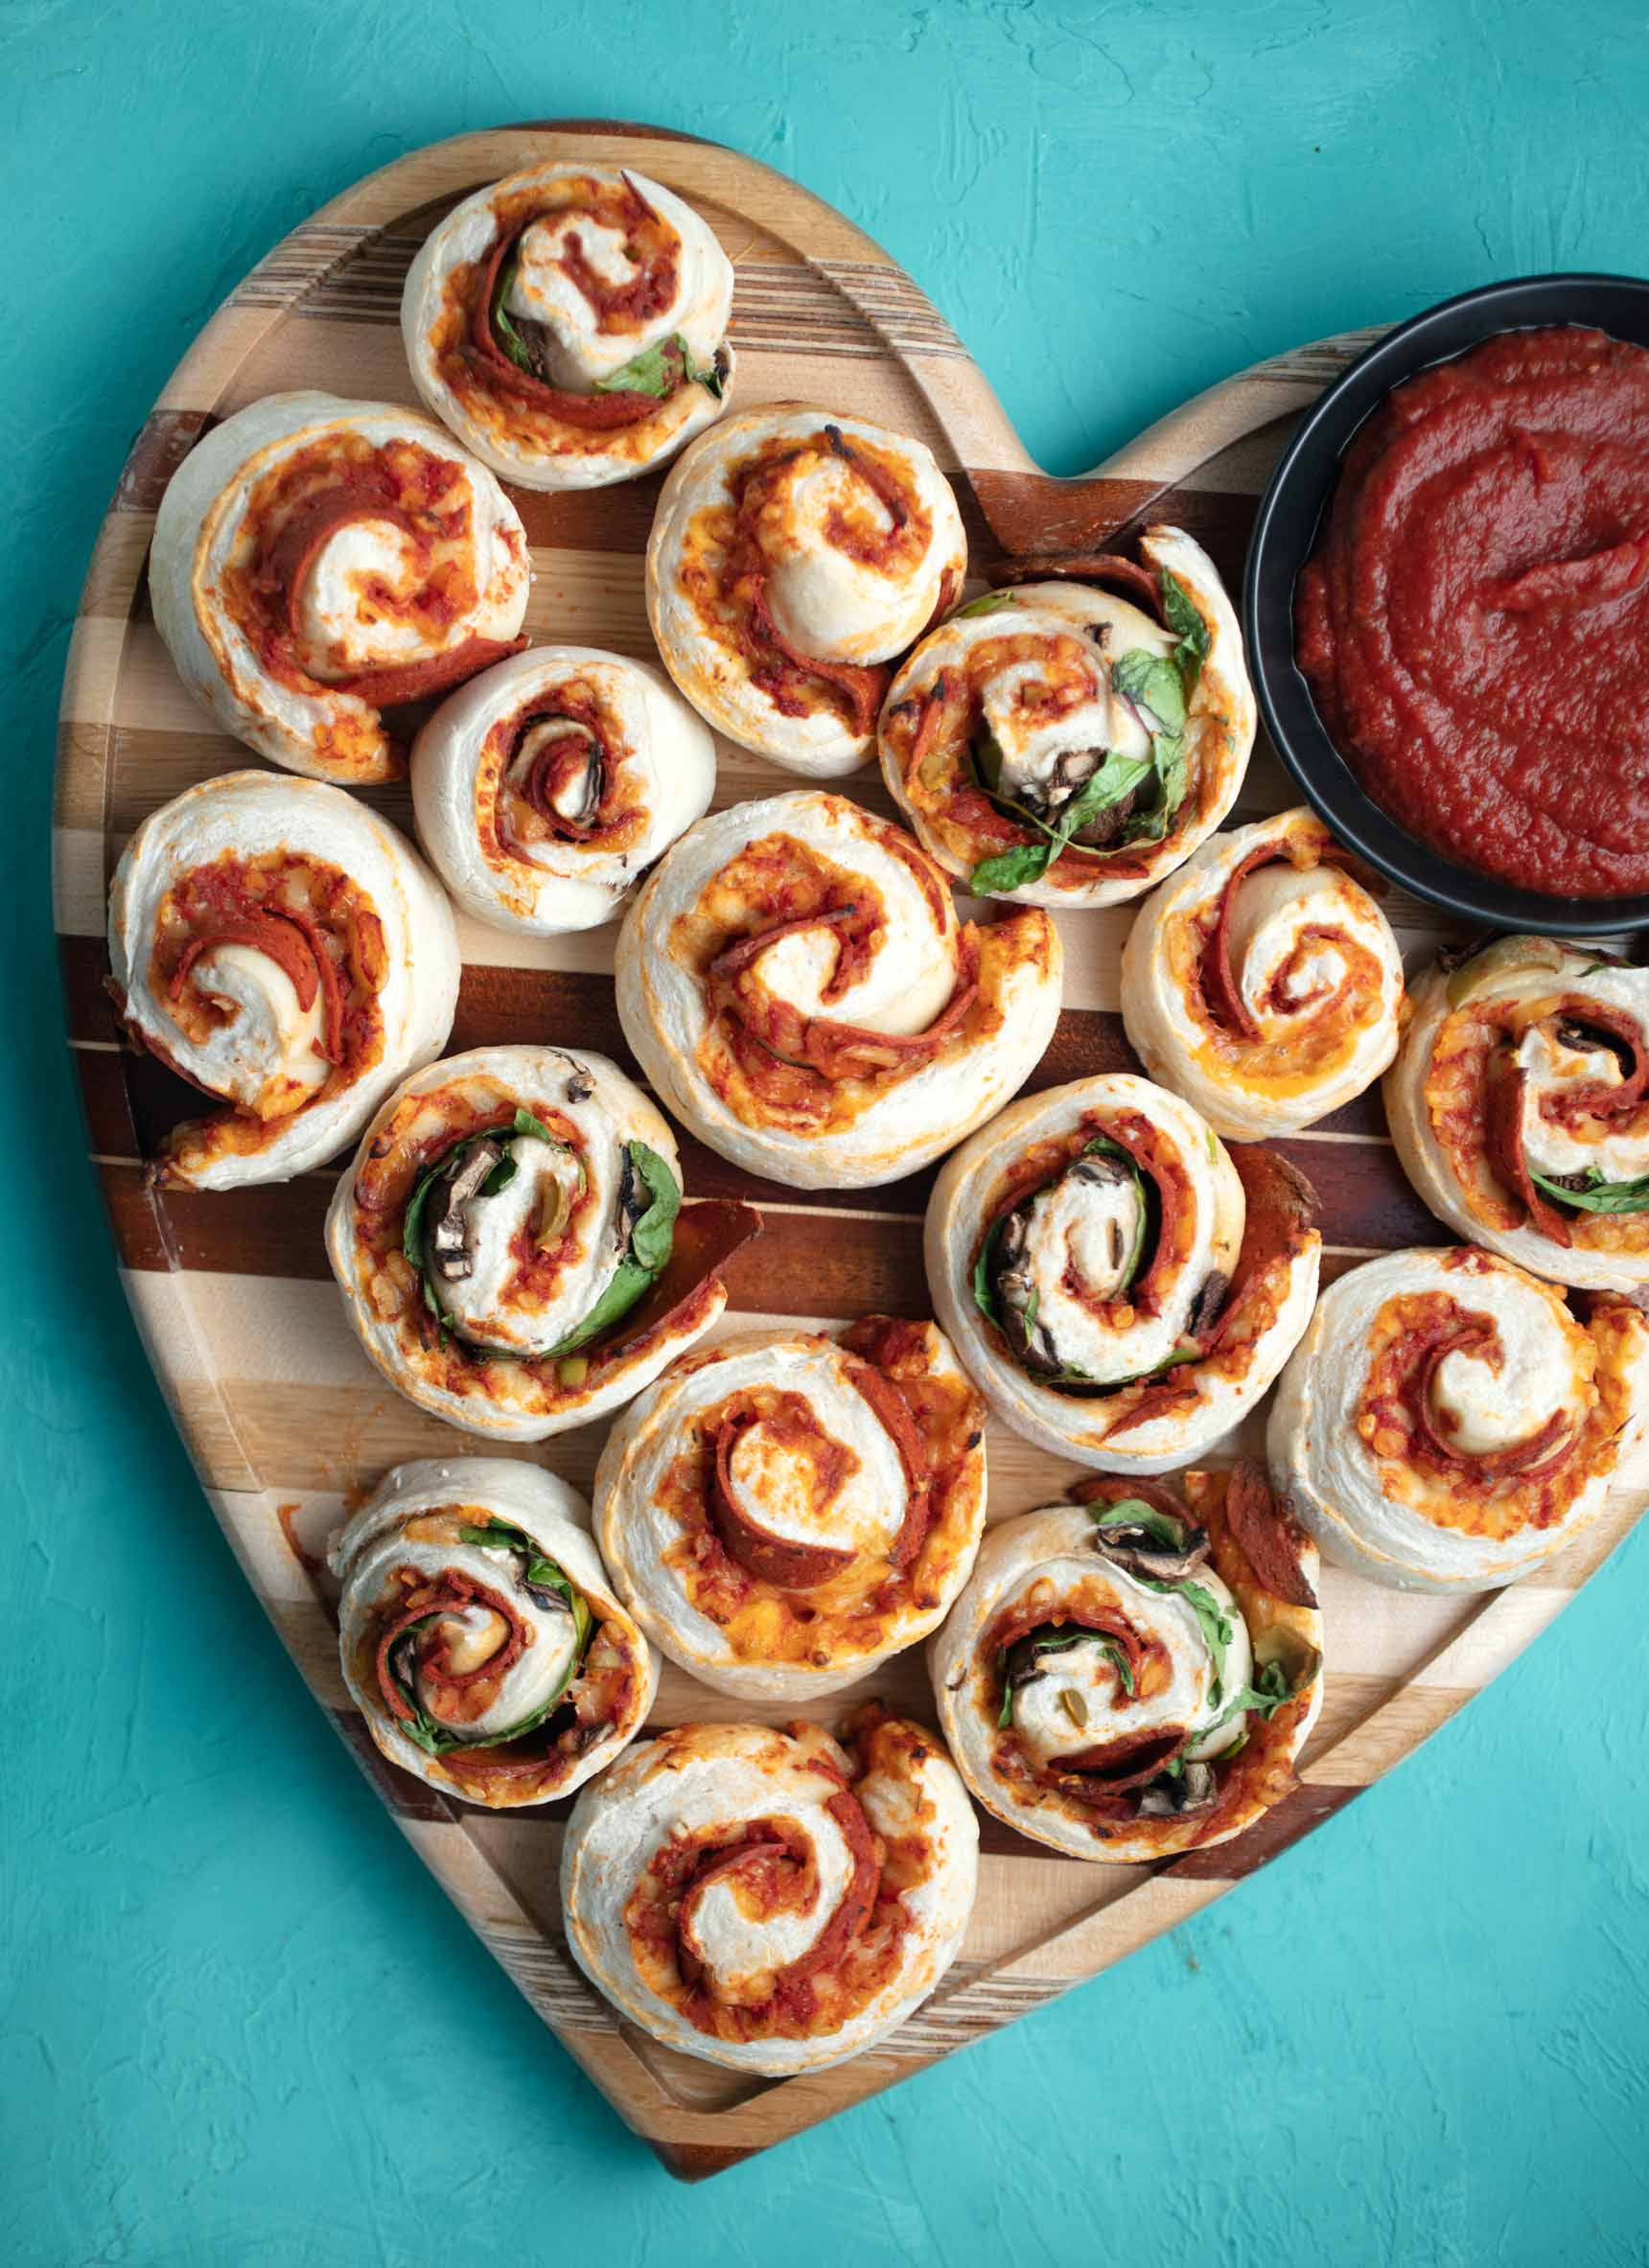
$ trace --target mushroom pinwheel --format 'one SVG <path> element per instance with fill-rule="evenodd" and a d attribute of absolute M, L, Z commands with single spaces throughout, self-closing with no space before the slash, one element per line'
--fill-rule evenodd
<path fill-rule="evenodd" d="M 965 576 L 966 542 L 953 493 L 926 446 L 863 421 L 793 403 L 732 415 L 686 451 L 664 482 L 647 553 L 647 597 L 654 636 L 672 678 L 710 724 L 731 739 L 797 772 L 823 778 L 852 771 L 868 756 L 894 663 L 955 599 Z"/>
<path fill-rule="evenodd" d="M 1402 1163 L 1423 1200 L 1457 1234 L 1540 1274 L 1572 1285 L 1623 1291 L 1649 1284 L 1649 971 L 1594 950 L 1534 937 L 1512 937 L 1461 958 L 1448 955 L 1412 988 L 1399 1053 L 1384 1085 L 1389 1122 Z"/>
<path fill-rule="evenodd" d="M 1472 1592 L 1510 1583 L 1563 1549 L 1605 1508 L 1609 1489 L 1639 1448 L 1649 1416 L 1649 1320 L 1634 1301 L 1607 1294 L 1565 1295 L 1506 1261 L 1474 1247 L 1400 1251 L 1361 1264 L 1330 1285 L 1281 1379 L 1268 1428 L 1271 1477 L 1331 1557 L 1396 1588 Z"/>
<path fill-rule="evenodd" d="M 480 1457 L 409 1463 L 393 1469 L 329 1545 L 328 1563 L 341 1580 L 340 1649 L 344 1678 L 382 1754 L 441 1792 L 496 1809 L 522 1807 L 567 1795 L 611 1763 L 642 1726 L 657 1688 L 658 1661 L 613 1592 L 588 1531 L 588 1508 L 574 1491 L 546 1471 L 519 1462 Z"/>
<path fill-rule="evenodd" d="M 592 649 L 557 646 L 531 649 L 496 665 L 448 698 L 420 731 L 412 751 L 411 782 L 420 837 L 458 904 L 484 923 L 532 936 L 593 927 L 617 915 L 644 870 L 708 807 L 715 782 L 714 744 L 707 728 L 657 671 L 640 662 Z"/>
<path fill-rule="evenodd" d="M 1071 1857 L 1142 1863 L 1231 1840 L 1296 1787 L 1294 1764 L 1321 1707 L 1323 1631 L 1315 1593 L 1316 1549 L 1276 1504 L 1258 1466 L 1241 1462 L 1233 1471 L 1183 1473 L 1184 1502 L 1160 1483 L 1093 1478 L 1072 1491 L 1073 1499 L 1005 1521 L 988 1532 L 969 1585 L 929 1649 L 941 1724 L 962 1774 L 980 1802 L 1010 1825 Z"/>
<path fill-rule="evenodd" d="M 546 490 L 589 488 L 634 477 L 660 464 L 720 413 L 733 360 L 726 336 L 733 289 L 732 268 L 707 220 L 662 184 L 627 170 L 551 160 L 482 188 L 437 223 L 409 268 L 402 303 L 402 334 L 413 381 L 426 404 L 493 470 L 520 486 Z"/>
<path fill-rule="evenodd" d="M 985 1407 L 934 1325 L 867 1316 L 834 1338 L 778 1331 L 741 1336 L 684 1357 L 641 1395 L 612 1429 L 595 1478 L 596 1525 L 604 1556 L 632 1612 L 664 1653 L 715 1689 L 755 1700 L 806 1700 L 844 1686 L 933 1630 L 968 1573 L 986 1513 Z"/>
<path fill-rule="evenodd" d="M 223 1108 L 174 1129 L 153 1170 L 168 1185 L 210 1190 L 284 1180 L 319 1165 L 356 1136 L 389 1088 L 438 1053 L 451 1028 L 461 972 L 451 909 L 432 877 L 398 831 L 351 796 L 322 783 L 248 770 L 197 784 L 146 819 L 129 842 L 115 873 L 107 915 L 112 986 L 132 1038 Z"/>
<path fill-rule="evenodd" d="M 1133 1075 L 1114 1075 L 1052 1090 L 1016 1103 L 959 1149 L 941 1171 L 925 1221 L 925 1267 L 937 1315 L 996 1415 L 1037 1446 L 1105 1470 L 1162 1472 L 1203 1453 L 1257 1403 L 1304 1331 L 1316 1292 L 1320 1247 L 1311 1189 L 1288 1163 L 1258 1147 L 1229 1151 L 1189 1103 Z"/>
<path fill-rule="evenodd" d="M 653 873 L 626 917 L 616 954 L 617 1005 L 626 1038 L 660 1098 L 708 1146 L 745 1169 L 800 1187 L 859 1187 L 889 1181 L 924 1166 L 999 1108 L 1030 1074 L 1052 1037 L 1061 997 L 1062 949 L 1050 916 L 1030 908 L 986 924 L 960 924 L 945 878 L 907 834 L 838 795 L 806 790 L 713 814 L 682 838 Z"/>
<path fill-rule="evenodd" d="M 1297 1130 L 1351 1100 L 1386 1069 L 1396 1052 L 1404 979 L 1400 951 L 1384 914 L 1318 819 L 1303 807 L 1212 838 L 1144 904 L 1129 930 L 1122 964 L 1122 1008 L 1128 1038 L 1152 1077 L 1188 1098 L 1221 1136 L 1252 1140 Z"/>
<path fill-rule="evenodd" d="M 712 1201 L 684 1211 L 677 1146 L 665 1120 L 627 1076 L 600 1054 L 548 1048 L 495 1047 L 445 1059 L 409 1080 L 379 1110 L 328 1210 L 326 1246 L 352 1322 L 373 1362 L 412 1400 L 457 1425 L 504 1440 L 537 1440 L 612 1409 L 634 1394 L 710 1326 L 727 1302 L 718 1269 L 761 1225 L 750 1206 Z"/>
<path fill-rule="evenodd" d="M 880 716 L 880 753 L 886 782 L 929 852 L 973 891 L 1053 907 L 1095 907 L 1134 897 L 1179 865 L 1219 823 L 1237 797 L 1252 748 L 1256 715 L 1236 618 L 1213 562 L 1182 530 L 1149 527 L 1139 542 L 1140 561 L 1105 556 L 1083 564 L 1092 581 L 1047 580 L 996 590 L 966 605 L 925 637 L 895 676 Z"/>
<path fill-rule="evenodd" d="M 183 681 L 235 736 L 287 770 L 356 786 L 404 774 L 406 737 L 394 712 L 445 691 L 519 648 L 530 577 L 525 531 L 497 480 L 428 418 L 394 405 L 344 401 L 316 391 L 267 395 L 205 433 L 173 474 L 157 513 L 149 573 L 155 621 Z"/>
<path fill-rule="evenodd" d="M 625 2018 L 671 2048 L 723 2066 L 776 2076 L 819 2071 L 875 2047 L 930 1995 L 954 1958 L 966 1930 L 977 1886 L 978 1825 L 958 1773 L 930 1734 L 869 1702 L 851 1716 L 839 1743 L 815 1725 L 682 1724 L 636 1747 L 577 1799 L 564 1846 L 560 1889 L 569 1947 L 584 1971 Z"/>

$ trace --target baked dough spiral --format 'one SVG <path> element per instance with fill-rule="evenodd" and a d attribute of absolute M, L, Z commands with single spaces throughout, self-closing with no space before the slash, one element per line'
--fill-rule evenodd
<path fill-rule="evenodd" d="M 616 1001 L 626 1039 L 665 1105 L 713 1149 L 747 1169 L 801 1188 L 869 1186 L 917 1170 L 998 1109 L 1030 1074 L 1052 1037 L 1061 997 L 1062 945 L 1049 916 L 1029 909 L 983 925 L 960 925 L 945 878 L 906 833 L 835 794 L 802 791 L 713 814 L 682 838 L 653 873 L 627 915 L 616 951 Z"/>
<path fill-rule="evenodd" d="M 1320 1248 L 1312 1190 L 1291 1167 L 1263 1148 L 1228 1150 L 1188 1102 L 1135 1076 L 1118 1073 L 1023 1099 L 962 1146 L 941 1169 L 926 1216 L 924 1255 L 936 1315 L 997 1417 L 1034 1445 L 1104 1470 L 1157 1473 L 1195 1459 L 1236 1424 L 1269 1386 L 1306 1326 L 1316 1292 Z"/>
<path fill-rule="evenodd" d="M 654 637 L 675 683 L 715 729 L 737 743 L 810 777 L 838 776 L 856 768 L 870 752 L 893 662 L 956 600 L 966 571 L 966 540 L 953 493 L 926 446 L 864 421 L 794 403 L 732 415 L 685 452 L 664 482 L 647 552 L 647 599 Z"/>
<path fill-rule="evenodd" d="M 1399 1053 L 1384 1088 L 1389 1125 L 1405 1169 L 1422 1198 L 1456 1234 L 1551 1279 L 1576 1286 L 1626 1291 L 1649 1284 L 1649 971 L 1583 946 L 1513 936 L 1460 960 L 1441 960 L 1412 987 Z"/>
<path fill-rule="evenodd" d="M 642 1727 L 656 1693 L 659 1662 L 615 1597 L 589 1535 L 585 1501 L 560 1478 L 518 1461 L 477 1457 L 398 1465 L 329 1544 L 328 1564 L 341 1581 L 340 1651 L 344 1678 L 385 1759 L 447 1794 L 494 1809 L 516 1808 L 569 1794 L 612 1762 Z"/>
<path fill-rule="evenodd" d="M 403 774 L 406 757 L 385 713 L 444 691 L 518 648 L 531 575 L 525 531 L 496 479 L 423 415 L 390 404 L 348 402 L 317 391 L 267 395 L 204 434 L 173 475 L 158 509 L 149 571 L 155 622 L 184 683 L 236 737 L 290 771 L 358 786 Z"/>
<path fill-rule="evenodd" d="M 394 828 L 348 794 L 318 782 L 250 771 L 225 775 L 194 787 L 146 819 L 129 842 L 113 877 L 107 919 L 112 985 L 131 1037 L 224 1109 L 174 1129 L 154 1170 L 165 1184 L 206 1190 L 281 1181 L 316 1167 L 356 1136 L 389 1088 L 440 1052 L 452 1025 L 461 970 L 451 907 L 422 862 Z"/>
<path fill-rule="evenodd" d="M 636 1393 L 717 1319 L 727 1300 L 717 1270 L 761 1224 L 751 1207 L 710 1200 L 678 1214 L 682 1193 L 678 1147 L 667 1122 L 639 1087 L 604 1056 L 581 1051 L 506 1045 L 476 1050 L 432 1064 L 390 1096 L 368 1127 L 328 1210 L 326 1246 L 353 1325 L 373 1363 L 410 1400 L 459 1427 L 505 1440 L 535 1441 L 607 1412 Z"/>
<path fill-rule="evenodd" d="M 684 1724 L 638 1747 L 578 1797 L 564 1846 L 561 1889 L 569 1944 L 583 1970 L 621 2014 L 671 2048 L 720 2065 L 778 2076 L 821 2070 L 875 2047 L 930 1995 L 954 1958 L 966 1930 L 977 1885 L 978 1826 L 958 1773 L 930 1734 L 869 1702 L 850 1717 L 840 1745 L 815 1725 Z"/>
<path fill-rule="evenodd" d="M 1633 1302 L 1606 1294 L 1578 1294 L 1578 1314 L 1557 1290 L 1498 1257 L 1469 1246 L 1402 1251 L 1361 1264 L 1330 1285 L 1282 1377 L 1267 1431 L 1272 1480 L 1330 1555 L 1376 1580 L 1401 1588 L 1470 1592 L 1508 1584 L 1560 1550 L 1603 1509 L 1612 1481 L 1637 1450 L 1649 1411 L 1649 1320 Z"/>
<path fill-rule="evenodd" d="M 1313 1544 L 1276 1505 L 1258 1466 L 1245 1462 L 1230 1472 L 1188 1471 L 1176 1477 L 1184 1501 L 1160 1483 L 1093 1478 L 1071 1491 L 1075 1500 L 996 1524 L 982 1546 L 973 1577 L 929 1651 L 941 1724 L 962 1775 L 982 1805 L 1020 1832 L 1075 1858 L 1141 1863 L 1231 1840 L 1295 1787 L 1294 1764 L 1321 1708 L 1323 1627 L 1314 1588 L 1318 1559 Z"/>
<path fill-rule="evenodd" d="M 1401 953 L 1384 914 L 1320 822 L 1304 807 L 1211 839 L 1140 908 L 1122 953 L 1121 1002 L 1127 1037 L 1151 1077 L 1185 1097 L 1227 1139 L 1256 1140 L 1298 1130 L 1353 1099 L 1387 1068 L 1396 1051 L 1404 984 Z"/>
<path fill-rule="evenodd" d="M 597 1531 L 608 1566 L 637 1619 L 670 1658 L 717 1690 L 755 1700 L 805 1700 L 840 1689 L 932 1631 L 967 1576 L 986 1513 L 985 1406 L 934 1325 L 870 1316 L 833 1337 L 778 1331 L 748 1334 L 685 1357 L 631 1405 L 612 1429 L 594 1481 Z"/>
<path fill-rule="evenodd" d="M 540 490 L 583 489 L 634 477 L 663 462 L 719 414 L 734 364 L 727 334 L 733 290 L 733 269 L 708 222 L 663 185 L 628 170 L 552 160 L 511 175 L 468 197 L 427 239 L 407 274 L 400 317 L 408 364 L 420 396 L 483 463 L 514 483 Z"/>
<path fill-rule="evenodd" d="M 585 647 L 534 647 L 494 666 L 452 695 L 424 726 L 412 748 L 411 783 L 420 839 L 460 907 L 494 927 L 541 936 L 592 928 L 618 914 L 642 873 L 709 805 L 715 783 L 714 745 L 708 730 L 659 672 L 643 663 Z"/>
<path fill-rule="evenodd" d="M 1139 541 L 1140 561 L 1109 557 L 1089 562 L 1095 581 L 1047 580 L 996 590 L 964 607 L 923 639 L 894 678 L 880 717 L 879 747 L 886 782 L 930 853 L 976 892 L 1053 907 L 1100 907 L 1134 897 L 1177 867 L 1219 823 L 1235 800 L 1251 753 L 1256 719 L 1237 619 L 1212 561 L 1183 530 L 1154 525 Z"/>

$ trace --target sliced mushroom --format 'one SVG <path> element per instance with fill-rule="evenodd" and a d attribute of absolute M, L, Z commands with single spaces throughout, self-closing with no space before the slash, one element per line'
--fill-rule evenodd
<path fill-rule="evenodd" d="M 1230 1279 L 1225 1272 L 1215 1268 L 1204 1280 L 1192 1304 L 1186 1326 L 1188 1336 L 1199 1337 L 1212 1327 L 1223 1306 L 1230 1287 Z"/>
<path fill-rule="evenodd" d="M 431 1249 L 435 1272 L 446 1282 L 461 1281 L 472 1273 L 473 1259 L 469 1243 L 468 1206 L 503 1156 L 501 1145 L 487 1136 L 454 1156 L 443 1173 L 434 1200 L 437 1209 L 431 1232 Z"/>
<path fill-rule="evenodd" d="M 1033 1322 L 1030 1308 L 1035 1286 L 1025 1264 L 1028 1240 L 1028 1212 L 1023 1208 L 1009 1215 L 998 1236 L 994 1287 L 1004 1332 L 1018 1358 L 1031 1370 L 1055 1373 L 1059 1366 L 1048 1332 Z"/>
<path fill-rule="evenodd" d="M 1210 1541 L 1207 1531 L 1186 1523 L 1187 1541 L 1183 1550 L 1173 1551 L 1142 1523 L 1127 1522 L 1097 1527 L 1093 1539 L 1093 1547 L 1126 1573 L 1142 1576 L 1151 1581 L 1174 1584 L 1193 1577 L 1208 1558 Z"/>
<path fill-rule="evenodd" d="M 1186 1762 L 1177 1774 L 1164 1774 L 1140 1791 L 1137 1814 L 1143 1817 L 1172 1817 L 1211 1809 L 1217 1800 L 1217 1780 L 1212 1765 L 1202 1762 Z"/>

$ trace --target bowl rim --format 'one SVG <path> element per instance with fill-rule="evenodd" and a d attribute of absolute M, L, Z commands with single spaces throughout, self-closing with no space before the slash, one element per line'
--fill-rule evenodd
<path fill-rule="evenodd" d="M 1350 850 L 1416 896 L 1466 921 L 1498 930 L 1591 938 L 1649 927 L 1649 894 L 1580 900 L 1511 885 L 1458 863 L 1408 833 L 1363 790 L 1328 732 L 1293 654 L 1293 597 L 1299 572 L 1314 548 L 1346 448 L 1365 421 L 1399 383 L 1501 333 L 1579 322 L 1616 335 L 1600 313 L 1546 308 L 1542 303 L 1620 295 L 1643 305 L 1643 336 L 1627 342 L 1649 346 L 1649 278 L 1597 271 L 1557 271 L 1505 279 L 1454 294 L 1381 332 L 1309 405 L 1278 458 L 1255 514 L 1244 564 L 1241 612 L 1248 664 L 1261 720 L 1281 761 L 1317 814 Z M 1313 497 L 1306 544 L 1286 564 L 1279 560 L 1281 516 L 1301 517 Z"/>

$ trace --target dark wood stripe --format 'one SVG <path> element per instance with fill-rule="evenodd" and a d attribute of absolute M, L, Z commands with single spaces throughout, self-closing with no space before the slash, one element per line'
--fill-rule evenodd
<path fill-rule="evenodd" d="M 484 1045 L 550 1043 L 590 1047 L 612 1055 L 639 1077 L 619 1026 L 611 982 L 603 976 L 466 963 L 448 1053 Z M 1026 1086 L 1030 1093 L 1111 1071 L 1140 1072 L 1142 1068 L 1127 1042 L 1120 1015 L 1110 1011 L 1068 1009 L 1061 1014 L 1052 1042 Z M 62 937 L 58 944 L 71 1037 L 81 1040 L 119 1041 L 122 1028 L 105 985 L 108 969 L 107 947 L 102 938 Z M 1378 1086 L 1322 1121 L 1318 1130 L 1381 1137 L 1386 1132 L 1383 1105 Z M 158 1122 L 157 1135 L 176 1122 L 174 1117 Z M 1306 1146 L 1318 1157 L 1324 1146 Z"/>
<path fill-rule="evenodd" d="M 204 430 L 217 421 L 210 413 L 161 408 L 152 412 L 136 437 L 119 479 L 112 507 L 116 512 L 151 512 L 156 509 L 174 472 Z"/>
<path fill-rule="evenodd" d="M 1042 474 L 969 469 L 967 475 L 993 537 L 995 551 L 1010 558 L 1062 552 L 1082 553 L 1113 546 L 1126 549 L 1140 524 L 1163 519 L 1182 527 L 1207 549 L 1230 589 L 1239 589 L 1257 501 L 1254 496 L 1213 489 L 1181 489 L 1134 478 L 1093 478 L 1063 481 Z"/>
<path fill-rule="evenodd" d="M 1167 1871 L 1178 1878 L 1234 1883 L 1247 1878 L 1311 1832 L 1362 1792 L 1359 1785 L 1301 1785 L 1235 1840 L 1202 1851 L 1193 1851 L 1172 1863 Z"/>
<path fill-rule="evenodd" d="M 323 1222 L 333 1185 L 321 1176 L 306 1176 L 277 1189 L 151 1192 L 139 1166 L 105 1163 L 99 1169 L 123 1260 L 129 1268 L 154 1271 L 173 1267 L 295 1280 L 327 1281 L 331 1275 L 323 1245 Z M 861 1218 L 824 1211 L 769 1215 L 765 1235 L 730 1263 L 724 1275 L 734 1310 L 848 1317 L 875 1310 L 917 1319 L 928 1313 L 918 1219 Z"/>
<path fill-rule="evenodd" d="M 610 984 L 600 978 L 517 970 L 467 969 L 450 1053 L 491 1044 L 574 1044 L 598 1049 L 639 1076 L 617 1025 Z M 1324 1239 L 1334 1244 L 1390 1248 L 1445 1241 L 1444 1232 L 1409 1188 L 1389 1146 L 1369 1141 L 1321 1142 L 1296 1138 L 1270 1145 L 1299 1167 L 1318 1192 Z M 153 1159 L 173 1126 L 202 1114 L 202 1099 L 157 1059 L 128 1048 L 78 1049 L 76 1059 L 97 1155 L 118 1159 Z M 804 1192 L 743 1171 L 685 1132 L 681 1136 L 684 1179 L 692 1195 L 735 1197 L 768 1205 L 804 1205 L 824 1215 L 859 1211 L 915 1218 L 926 1209 L 938 1166 L 870 1190 Z M 1072 1011 L 1062 1018 L 1049 1050 L 1028 1082 L 1028 1093 L 1134 1065 L 1117 1017 Z M 105 997 L 83 985 L 80 1005 L 95 1037 L 119 1033 Z"/>

